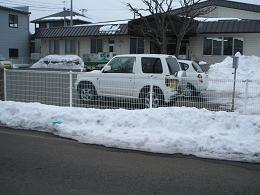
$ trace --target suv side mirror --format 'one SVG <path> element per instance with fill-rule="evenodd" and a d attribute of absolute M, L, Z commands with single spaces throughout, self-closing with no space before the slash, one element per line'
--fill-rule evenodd
<path fill-rule="evenodd" d="M 110 65 L 106 65 L 103 69 L 102 72 L 106 73 L 107 72 L 111 71 L 111 66 Z"/>

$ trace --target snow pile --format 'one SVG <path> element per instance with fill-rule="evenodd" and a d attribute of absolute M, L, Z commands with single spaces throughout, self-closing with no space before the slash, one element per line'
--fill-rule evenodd
<path fill-rule="evenodd" d="M 164 108 L 144 110 L 102 110 L 79 108 L 72 108 L 49 106 L 36 103 L 0 102 L 0 124 L 15 128 L 30 129 L 50 132 L 63 137 L 71 138 L 83 143 L 98 144 L 110 147 L 129 149 L 151 152 L 173 154 L 178 153 L 195 155 L 199 157 L 254 162 L 260 162 L 260 117 L 251 115 L 242 115 L 238 113 L 216 112 L 210 112 L 206 110 L 199 110 L 195 108 Z"/>
<path fill-rule="evenodd" d="M 239 57 L 239 65 L 237 71 L 236 89 L 235 104 L 235 110 L 239 112 L 244 113 L 259 114 L 260 96 L 260 57 L 254 56 L 243 56 L 238 53 L 235 55 Z M 233 90 L 234 73 L 233 64 L 233 57 L 227 57 L 223 62 L 214 64 L 210 66 L 209 72 L 209 81 L 208 90 L 212 90 L 217 92 L 216 98 L 211 100 L 217 103 L 222 103 L 231 104 L 231 98 Z"/>
<path fill-rule="evenodd" d="M 82 59 L 79 56 L 75 55 L 49 55 L 41 59 L 36 63 L 31 66 L 31 68 L 42 68 L 59 69 L 78 69 L 83 70 L 84 68 L 84 63 Z"/>
<path fill-rule="evenodd" d="M 254 56 L 245 56 L 238 54 L 237 55 L 239 58 L 239 65 L 237 71 L 237 79 L 240 80 L 246 80 L 248 79 L 253 80 L 260 80 L 260 57 Z M 209 78 L 212 79 L 233 79 L 234 77 L 233 72 L 234 74 L 234 69 L 232 68 L 233 62 L 233 58 L 231 57 L 227 57 L 223 62 L 214 64 L 210 66 L 209 74 Z"/>

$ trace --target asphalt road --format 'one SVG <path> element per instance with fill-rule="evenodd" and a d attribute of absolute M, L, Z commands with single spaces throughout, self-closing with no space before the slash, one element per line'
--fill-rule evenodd
<path fill-rule="evenodd" d="M 106 194 L 176 194 L 180 195 L 185 194 L 217 194 L 226 195 L 239 194 L 244 195 L 251 194 L 260 195 L 260 164 L 252 164 L 211 160 L 201 159 L 190 156 L 174 155 L 164 155 L 144 153 L 125 150 L 111 149 L 99 146 L 83 144 L 78 143 L 72 140 L 64 139 L 44 133 L 29 131 L 16 130 L 0 127 L 0 194 L 3 195 L 44 195 L 46 194 L 51 195 Z"/>

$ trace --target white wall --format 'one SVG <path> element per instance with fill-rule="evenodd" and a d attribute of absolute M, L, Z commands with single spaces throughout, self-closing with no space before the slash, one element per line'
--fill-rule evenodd
<path fill-rule="evenodd" d="M 260 13 L 246 11 L 235 9 L 230 8 L 222 7 L 217 6 L 215 10 L 214 10 L 208 14 L 204 15 L 210 17 L 227 18 L 235 18 L 246 19 L 250 19 L 259 20 L 260 18 Z"/>

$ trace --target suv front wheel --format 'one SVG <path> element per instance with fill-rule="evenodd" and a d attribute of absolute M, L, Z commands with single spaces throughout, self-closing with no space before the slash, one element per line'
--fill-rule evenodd
<path fill-rule="evenodd" d="M 83 103 L 87 103 L 95 100 L 96 98 L 96 90 L 93 84 L 91 83 L 80 83 L 78 87 L 78 91 L 79 97 L 82 102 Z"/>

